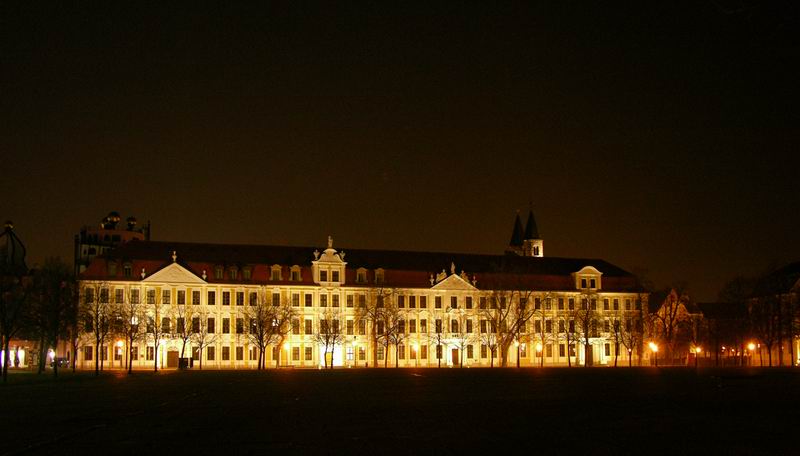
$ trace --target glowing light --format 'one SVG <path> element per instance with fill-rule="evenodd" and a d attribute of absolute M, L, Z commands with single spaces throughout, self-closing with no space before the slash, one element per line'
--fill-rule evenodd
<path fill-rule="evenodd" d="M 755 350 L 756 347 L 754 343 L 749 343 L 748 345 L 748 349 L 751 351 Z"/>
<path fill-rule="evenodd" d="M 123 342 L 122 340 L 118 340 L 116 343 L 117 348 L 118 347 L 122 347 L 123 346 Z"/>
<path fill-rule="evenodd" d="M 658 351 L 658 345 L 653 342 L 650 342 L 648 345 L 651 351 L 655 353 L 659 352 Z"/>
<path fill-rule="evenodd" d="M 520 345 L 519 341 L 515 340 L 514 343 L 515 347 L 518 347 Z"/>
<path fill-rule="evenodd" d="M 698 346 L 699 347 L 695 347 L 695 353 L 697 354 L 701 354 L 702 352 L 702 348 Z"/>
<path fill-rule="evenodd" d="M 536 348 L 537 353 L 538 352 L 542 352 L 542 350 L 543 348 L 541 343 L 537 343 L 535 348 Z"/>
<path fill-rule="evenodd" d="M 48 356 L 52 362 L 53 358 L 54 360 L 55 354 L 55 353 L 53 349 L 49 349 L 48 352 Z"/>

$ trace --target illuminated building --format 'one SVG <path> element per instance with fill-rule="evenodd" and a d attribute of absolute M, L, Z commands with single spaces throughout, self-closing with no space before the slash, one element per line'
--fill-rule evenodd
<path fill-rule="evenodd" d="M 121 218 L 118 212 L 112 211 L 104 218 L 98 227 L 92 226 L 86 226 L 81 229 L 79 234 L 75 235 L 74 242 L 74 269 L 76 275 L 84 271 L 95 257 L 131 240 L 150 240 L 150 222 L 141 228 L 137 228 L 137 219 L 131 216 L 127 218 L 124 229 L 119 227 Z"/>
<path fill-rule="evenodd" d="M 186 325 L 212 327 L 216 341 L 200 353 L 189 346 L 186 352 L 210 368 L 255 368 L 258 351 L 248 336 L 247 309 L 262 302 L 293 307 L 292 328 L 282 346 L 270 346 L 266 351 L 266 366 L 319 367 L 327 361 L 318 336 L 322 327 L 337 327 L 341 335 L 329 357 L 336 366 L 394 365 L 407 366 L 486 366 L 500 364 L 500 354 L 492 358 L 492 334 L 502 333 L 512 315 L 499 322 L 500 328 L 493 331 L 492 312 L 518 305 L 522 296 L 529 319 L 516 331 L 508 351 L 508 365 L 566 365 L 572 344 L 572 364 L 584 364 L 584 348 L 571 331 L 576 313 L 585 305 L 592 318 L 590 339 L 592 364 L 612 364 L 616 348 L 611 335 L 615 327 L 637 327 L 632 322 L 648 302 L 631 274 L 603 260 L 546 257 L 532 212 L 524 230 L 518 215 L 509 247 L 504 255 L 368 250 L 335 248 L 330 236 L 326 248 L 131 241 L 93 260 L 81 277 L 82 301 L 113 303 L 134 300 L 143 306 L 149 326 L 160 325 L 169 330 Z M 152 337 L 137 341 L 134 368 L 151 368 L 156 361 L 163 367 L 176 367 L 182 340 L 167 336 L 155 351 Z M 387 335 L 388 321 L 366 321 L 364 311 L 379 302 L 393 309 L 397 335 L 387 346 L 376 346 L 372 333 Z M 83 369 L 93 365 L 94 347 L 87 339 L 79 357 Z M 619 345 L 619 361 L 627 363 L 628 350 Z M 121 365 L 121 359 L 110 359 L 114 366 Z M 633 347 L 634 357 L 641 347 Z"/>

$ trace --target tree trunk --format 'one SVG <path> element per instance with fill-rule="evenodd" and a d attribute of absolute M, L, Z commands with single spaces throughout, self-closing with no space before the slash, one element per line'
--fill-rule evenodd
<path fill-rule="evenodd" d="M 53 341 L 54 351 L 54 357 L 53 374 L 54 378 L 58 378 L 58 365 L 57 352 L 56 352 L 58 345 L 58 337 L 56 336 Z"/>
<path fill-rule="evenodd" d="M 9 345 L 10 347 L 10 338 L 4 336 L 3 345 L 4 352 L 3 355 L 4 359 L 2 368 L 3 382 L 7 382 L 8 367 L 10 362 Z"/>
<path fill-rule="evenodd" d="M 618 357 L 619 347 L 619 343 L 617 342 L 615 342 L 615 346 L 614 365 L 615 369 L 617 366 Z"/>
<path fill-rule="evenodd" d="M 99 338 L 96 338 L 95 351 L 95 376 L 99 376 L 99 372 L 100 352 L 100 342 Z"/>
<path fill-rule="evenodd" d="M 158 345 L 154 344 L 153 359 L 154 357 L 154 372 L 157 372 L 158 370 Z"/>

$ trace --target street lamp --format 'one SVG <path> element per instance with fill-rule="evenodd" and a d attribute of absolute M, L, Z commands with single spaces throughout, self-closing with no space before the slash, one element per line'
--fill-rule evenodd
<path fill-rule="evenodd" d="M 695 366 L 696 370 L 698 366 L 698 359 L 700 355 L 702 352 L 702 348 L 698 346 L 696 346 L 694 350 L 695 352 Z"/>
<path fill-rule="evenodd" d="M 520 366 L 520 345 L 519 341 L 515 339 L 514 342 L 514 344 L 516 348 L 516 367 L 519 368 Z"/>
<path fill-rule="evenodd" d="M 116 341 L 117 353 L 119 355 L 120 359 L 120 365 L 121 369 L 123 367 L 122 365 L 123 361 L 122 358 L 122 353 L 123 341 L 121 340 Z"/>
<path fill-rule="evenodd" d="M 415 364 L 417 368 L 419 365 L 419 345 L 417 342 L 413 342 L 411 346 L 412 349 L 414 354 Z"/>
<path fill-rule="evenodd" d="M 543 367 L 543 356 L 542 351 L 543 347 L 541 343 L 540 342 L 536 344 L 536 352 L 537 352 L 540 359 L 540 367 Z"/>
<path fill-rule="evenodd" d="M 756 347 L 756 346 L 753 342 L 749 343 L 747 347 L 750 352 L 750 365 L 752 365 L 752 363 L 753 353 Z"/>
<path fill-rule="evenodd" d="M 648 345 L 654 356 L 655 366 L 656 367 L 658 367 L 658 363 L 657 365 L 658 360 L 657 356 L 658 350 L 658 345 L 651 341 Z"/>

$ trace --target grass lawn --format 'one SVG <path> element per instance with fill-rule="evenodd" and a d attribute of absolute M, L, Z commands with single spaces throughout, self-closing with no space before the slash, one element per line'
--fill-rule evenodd
<path fill-rule="evenodd" d="M 57 380 L 21 373 L 11 374 L 8 385 L 0 385 L 0 454 L 140 453 L 174 451 L 181 453 L 264 454 L 276 451 L 296 453 L 464 453 L 473 449 L 598 454 L 625 453 L 797 454 L 799 437 L 794 434 L 800 423 L 800 369 L 704 369 L 673 368 L 420 369 L 389 369 L 242 371 L 209 371 L 106 373 L 97 378 L 89 373 L 65 373 Z"/>

